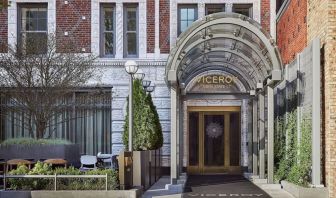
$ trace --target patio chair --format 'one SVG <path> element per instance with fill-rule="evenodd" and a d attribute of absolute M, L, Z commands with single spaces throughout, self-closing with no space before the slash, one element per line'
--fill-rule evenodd
<path fill-rule="evenodd" d="M 107 168 L 113 168 L 112 165 L 112 154 L 103 154 L 100 152 L 97 154 L 97 158 L 100 163 L 102 167 Z M 108 166 L 105 165 L 108 164 Z"/>
<path fill-rule="evenodd" d="M 83 155 L 82 157 L 81 155 L 80 162 L 81 160 L 81 165 L 80 169 L 81 171 L 92 170 L 96 169 L 97 158 L 96 156 L 88 155 Z"/>

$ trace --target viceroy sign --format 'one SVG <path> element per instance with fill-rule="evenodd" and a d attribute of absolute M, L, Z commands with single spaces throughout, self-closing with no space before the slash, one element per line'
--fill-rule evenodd
<path fill-rule="evenodd" d="M 231 84 L 238 78 L 233 76 L 227 75 L 209 75 L 207 76 L 202 76 L 197 79 L 197 83 L 200 84 Z"/>

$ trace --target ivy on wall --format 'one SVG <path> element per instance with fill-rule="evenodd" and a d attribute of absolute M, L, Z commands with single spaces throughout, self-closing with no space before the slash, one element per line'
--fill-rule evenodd
<path fill-rule="evenodd" d="M 311 168 L 312 164 L 311 157 L 311 137 L 312 131 L 311 124 L 311 120 L 306 116 L 302 119 L 300 129 L 301 133 L 300 138 L 300 142 L 298 141 L 297 110 L 292 111 L 287 113 L 282 116 L 278 116 L 275 121 L 275 143 L 274 147 L 275 155 L 275 179 L 279 181 L 286 180 L 295 184 L 303 186 L 308 186 L 311 180 Z"/>
<path fill-rule="evenodd" d="M 162 130 L 157 111 L 153 103 L 150 93 L 146 94 L 145 90 L 143 89 L 142 84 L 140 80 L 136 79 L 133 84 L 133 150 L 139 151 L 144 150 L 154 150 L 162 147 L 163 141 Z M 126 150 L 128 148 L 128 138 L 129 130 L 128 116 L 129 118 L 128 109 L 128 101 L 127 103 L 127 112 L 125 117 L 125 121 L 123 137 L 123 142 Z"/>

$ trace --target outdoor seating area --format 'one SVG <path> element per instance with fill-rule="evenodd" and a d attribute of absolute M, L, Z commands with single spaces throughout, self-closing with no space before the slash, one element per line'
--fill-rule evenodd
<path fill-rule="evenodd" d="M 28 169 L 32 169 L 37 162 L 42 162 L 46 164 L 50 164 L 53 168 L 62 167 L 66 168 L 70 166 L 73 166 L 73 164 L 69 163 L 68 160 L 60 158 L 51 158 L 49 159 L 42 159 L 38 160 L 30 159 L 12 159 L 8 160 L 0 159 L 0 175 L 3 175 L 15 169 L 20 165 L 26 165 Z M 76 167 L 83 171 L 101 169 L 109 169 L 118 170 L 118 166 L 117 157 L 116 155 L 108 154 L 103 154 L 99 152 L 97 155 L 81 155 L 79 160 L 80 162 L 80 167 Z"/>

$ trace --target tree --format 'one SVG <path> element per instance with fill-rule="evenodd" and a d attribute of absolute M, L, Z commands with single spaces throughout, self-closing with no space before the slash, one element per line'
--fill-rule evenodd
<path fill-rule="evenodd" d="M 136 79 L 133 86 L 133 113 L 134 111 L 133 118 L 133 150 L 153 150 L 161 147 L 160 139 L 162 143 L 162 135 L 161 124 L 158 128 L 158 118 L 156 110 L 154 106 L 150 95 L 147 95 L 145 91 L 142 86 L 141 81 Z M 127 106 L 127 112 L 125 117 L 125 121 L 123 137 L 123 142 L 127 150 L 128 148 L 128 129 L 129 125 L 128 120 L 128 104 Z M 161 131 L 161 135 L 159 134 Z"/>
<path fill-rule="evenodd" d="M 93 62 L 95 58 L 91 55 L 81 55 L 73 53 L 66 53 L 72 51 L 76 46 L 71 43 L 66 43 L 62 42 L 62 52 L 57 46 L 58 42 L 55 36 L 51 34 L 44 38 L 31 36 L 24 39 L 24 43 L 18 44 L 14 46 L 8 46 L 8 53 L 4 54 L 0 54 L 0 89 L 1 97 L 9 98 L 9 102 L 1 106 L 3 114 L 5 107 L 15 111 L 24 112 L 25 116 L 23 121 L 25 128 L 28 128 L 31 136 L 37 139 L 44 138 L 45 131 L 50 125 L 50 121 L 54 116 L 58 116 L 63 112 L 63 108 L 67 103 L 66 101 L 75 88 L 82 86 L 90 79 L 94 76 L 97 72 L 93 66 Z"/>
<path fill-rule="evenodd" d="M 153 111 L 154 116 L 154 120 L 153 120 L 155 127 L 155 134 L 156 140 L 155 142 L 154 149 L 158 149 L 162 147 L 163 143 L 163 138 L 162 127 L 159 119 L 159 115 L 158 115 L 156 107 L 153 102 L 151 95 L 151 93 L 148 93 L 146 98 L 147 102 L 150 106 L 152 113 Z"/>

